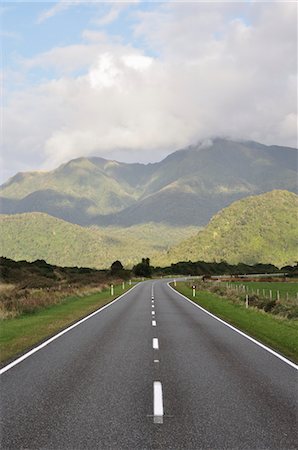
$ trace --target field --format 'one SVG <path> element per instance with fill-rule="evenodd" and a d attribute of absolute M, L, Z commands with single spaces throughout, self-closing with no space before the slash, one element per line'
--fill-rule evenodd
<path fill-rule="evenodd" d="M 178 282 L 176 288 L 178 291 L 197 303 L 207 310 L 267 345 L 283 354 L 297 363 L 298 361 L 298 321 L 267 313 L 262 310 L 252 307 L 246 308 L 244 302 L 235 302 L 235 300 L 206 290 L 197 290 L 196 297 L 192 297 L 192 290 L 191 283 L 187 282 Z"/>
<path fill-rule="evenodd" d="M 254 282 L 239 282 L 231 283 L 240 286 L 246 286 L 246 292 L 250 294 L 255 294 L 263 296 L 266 298 L 270 298 L 270 290 L 274 300 L 280 298 L 280 300 L 285 299 L 283 300 L 291 299 L 295 301 L 298 300 L 297 296 L 298 294 L 298 282 Z"/>

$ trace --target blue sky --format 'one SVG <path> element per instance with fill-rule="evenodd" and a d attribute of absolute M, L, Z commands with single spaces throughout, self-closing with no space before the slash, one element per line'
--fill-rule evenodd
<path fill-rule="evenodd" d="M 64 2 L 66 6 L 65 10 L 58 11 L 52 16 L 42 19 L 43 14 L 52 9 L 58 3 L 37 1 L 27 2 L 10 2 L 2 4 L 2 42 L 5 58 L 4 63 L 9 67 L 15 67 L 19 58 L 30 58 L 37 54 L 50 50 L 51 48 L 83 43 L 82 32 L 87 28 L 94 31 L 103 30 L 111 36 L 120 38 L 124 44 L 130 43 L 142 49 L 149 54 L 157 54 L 151 49 L 146 47 L 145 43 L 133 36 L 133 25 L 136 20 L 133 13 L 153 10 L 157 5 L 152 2 L 144 2 L 137 4 L 128 4 L 114 21 L 100 25 L 95 21 L 105 17 L 111 9 L 111 3 L 80 3 L 67 7 L 68 2 Z M 112 6 L 117 4 L 113 2 Z"/>
<path fill-rule="evenodd" d="M 95 155 L 127 161 L 149 162 L 158 160 L 174 150 L 217 136 L 226 136 L 236 139 L 250 139 L 270 144 L 297 146 L 297 106 L 295 100 L 297 92 L 297 4 L 293 2 L 170 2 L 160 2 L 104 3 L 78 0 L 71 2 L 8 2 L 1 5 L 3 65 L 3 151 L 1 157 L 1 179 L 5 179 L 18 171 L 53 168 L 74 157 Z"/>

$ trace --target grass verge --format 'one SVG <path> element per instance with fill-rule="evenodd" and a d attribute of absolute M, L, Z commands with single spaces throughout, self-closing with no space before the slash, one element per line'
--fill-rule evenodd
<path fill-rule="evenodd" d="M 210 312 L 265 344 L 297 363 L 298 363 L 298 320 L 290 320 L 269 314 L 254 308 L 246 309 L 244 305 L 239 304 L 235 304 L 227 298 L 220 297 L 207 291 L 200 291 L 196 293 L 195 300 L 192 296 L 192 289 L 184 282 L 178 282 L 176 288 L 176 290 L 184 295 Z"/>
<path fill-rule="evenodd" d="M 95 293 L 81 297 L 68 297 L 64 299 L 62 303 L 43 309 L 31 314 L 24 314 L 16 318 L 9 319 L 1 321 L 0 336 L 0 362 L 4 365 L 3 363 L 7 362 L 48 337 L 56 333 L 108 303 L 131 288 L 127 287 L 123 290 L 121 285 L 114 286 L 114 295 L 110 296 L 110 289 L 106 289 L 98 293 Z"/>

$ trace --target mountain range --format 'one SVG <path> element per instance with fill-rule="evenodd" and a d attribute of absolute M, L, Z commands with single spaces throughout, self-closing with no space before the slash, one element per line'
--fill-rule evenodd
<path fill-rule="evenodd" d="M 294 193 L 279 190 L 239 200 L 217 213 L 210 221 L 208 225 L 199 231 L 198 227 L 173 227 L 163 224 L 146 224 L 127 227 L 84 227 L 58 219 L 43 213 L 27 213 L 11 215 L 0 215 L 1 236 L 0 241 L 2 255 L 15 260 L 33 261 L 39 259 L 43 259 L 52 264 L 62 266 L 92 267 L 102 269 L 110 267 L 113 261 L 120 259 L 127 269 L 139 262 L 142 256 L 150 257 L 154 266 L 164 266 L 181 261 L 220 261 L 225 260 L 229 263 L 236 264 L 240 262 L 248 264 L 265 263 L 272 263 L 277 266 L 293 265 L 297 260 L 297 251 L 298 235 L 297 218 L 298 196 Z"/>
<path fill-rule="evenodd" d="M 213 215 L 236 200 L 276 189 L 283 189 L 296 192 L 297 149 L 277 146 L 268 146 L 254 142 L 238 142 L 217 138 L 207 145 L 199 144 L 173 153 L 160 162 L 149 164 L 128 164 L 96 157 L 74 159 L 52 171 L 18 173 L 0 187 L 1 213 L 6 214 L 41 212 L 83 226 L 116 226 L 125 227 L 152 222 L 178 226 L 194 225 L 198 227 L 206 225 Z"/>

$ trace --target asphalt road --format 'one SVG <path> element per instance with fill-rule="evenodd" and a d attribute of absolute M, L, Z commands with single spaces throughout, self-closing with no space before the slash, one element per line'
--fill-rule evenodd
<path fill-rule="evenodd" d="M 297 370 L 205 313 L 170 289 L 164 280 L 141 283 L 118 301 L 49 344 L 1 375 L 1 391 L 2 449 L 284 449 L 297 448 Z M 152 288 L 154 284 L 154 300 L 152 303 Z"/>

